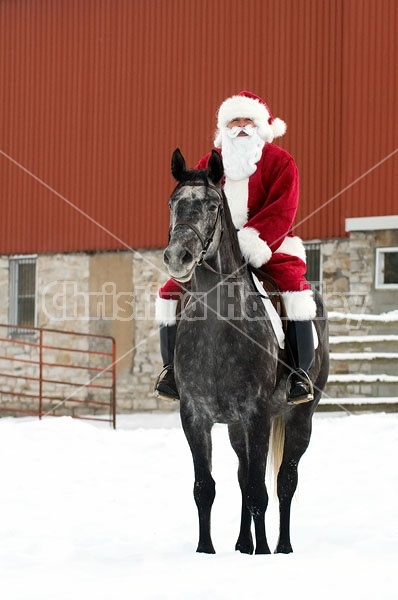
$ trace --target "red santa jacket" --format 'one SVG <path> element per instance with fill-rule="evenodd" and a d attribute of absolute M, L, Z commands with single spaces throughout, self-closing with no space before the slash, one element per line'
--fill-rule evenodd
<path fill-rule="evenodd" d="M 310 287 L 305 278 L 306 267 L 304 246 L 301 239 L 291 233 L 298 206 L 299 190 L 299 180 L 297 167 L 294 160 L 287 151 L 271 143 L 266 143 L 255 172 L 246 180 L 236 182 L 226 179 L 224 186 L 234 223 L 237 228 L 240 247 L 244 258 L 255 267 L 262 267 L 274 278 L 283 292 L 293 292 L 306 290 Z M 177 282 L 170 280 L 159 289 L 159 296 L 164 299 L 175 298 L 180 288 Z M 205 169 L 211 154 L 209 153 L 199 161 L 196 168 Z"/>
<path fill-rule="evenodd" d="M 287 151 L 271 143 L 266 143 L 263 148 L 262 155 L 257 164 L 257 169 L 250 177 L 248 183 L 248 199 L 240 198 L 241 203 L 247 202 L 247 219 L 245 223 L 234 223 L 240 227 L 253 228 L 258 232 L 261 240 L 266 243 L 272 253 L 278 249 L 287 236 L 292 236 L 291 231 L 297 211 L 299 194 L 299 180 L 297 167 L 294 160 Z M 202 169 L 206 168 L 210 155 L 209 153 L 199 161 L 197 168 Z M 232 206 L 231 211 L 234 219 L 234 211 Z M 239 182 L 234 182 L 239 186 Z"/>

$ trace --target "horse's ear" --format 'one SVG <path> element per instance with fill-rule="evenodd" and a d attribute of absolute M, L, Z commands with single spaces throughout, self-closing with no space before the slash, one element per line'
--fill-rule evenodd
<path fill-rule="evenodd" d="M 213 149 L 209 160 L 207 172 L 209 178 L 213 184 L 217 185 L 221 180 L 223 176 L 224 172 L 223 164 L 222 159 L 220 155 L 217 151 Z"/>
<path fill-rule="evenodd" d="M 186 165 L 185 160 L 178 147 L 173 153 L 171 163 L 171 171 L 173 176 L 177 181 L 181 181 L 183 173 L 186 171 Z"/>

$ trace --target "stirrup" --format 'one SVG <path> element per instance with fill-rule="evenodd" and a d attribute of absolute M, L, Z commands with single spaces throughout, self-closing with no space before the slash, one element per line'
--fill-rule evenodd
<path fill-rule="evenodd" d="M 286 384 L 286 397 L 288 405 L 296 405 L 304 403 L 313 401 L 314 397 L 314 388 L 311 380 L 307 372 L 299 368 L 289 374 Z M 292 379 L 296 378 L 298 380 L 293 384 L 297 385 L 302 385 L 303 389 L 302 395 L 298 395 L 294 397 L 290 397 L 290 393 L 293 383 Z M 308 386 L 308 390 L 307 392 L 306 386 Z"/>
<path fill-rule="evenodd" d="M 154 390 L 155 396 L 167 401 L 172 401 L 179 400 L 179 395 L 176 386 L 173 373 L 173 385 L 170 384 L 164 381 L 167 378 L 167 374 L 174 371 L 173 366 L 171 365 L 166 365 L 161 371 L 155 383 Z M 163 381 L 166 386 L 162 386 Z M 166 375 L 163 377 L 164 373 Z"/>

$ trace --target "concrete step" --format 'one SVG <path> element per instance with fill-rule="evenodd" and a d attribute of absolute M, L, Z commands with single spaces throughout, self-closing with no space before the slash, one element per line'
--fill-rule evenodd
<path fill-rule="evenodd" d="M 341 374 L 350 373 L 397 375 L 398 373 L 398 352 L 332 352 L 330 354 L 330 370 L 331 374 Z"/>
<path fill-rule="evenodd" d="M 377 398 L 386 397 L 391 398 L 393 397 L 398 398 L 398 375 L 376 374 L 357 374 L 351 373 L 349 374 L 330 374 L 327 385 L 325 389 L 325 395 L 336 399 L 346 397 L 354 397 Z"/>
<path fill-rule="evenodd" d="M 392 353 L 394 352 L 398 353 L 398 334 L 393 334 L 354 335 L 337 335 L 329 337 L 330 353 Z"/>
<path fill-rule="evenodd" d="M 331 336 L 338 335 L 346 335 L 363 336 L 377 334 L 381 335 L 384 334 L 398 333 L 398 310 L 382 314 L 358 314 L 335 312 L 330 312 L 328 316 L 330 332 Z"/>
<path fill-rule="evenodd" d="M 330 373 L 327 385 L 318 410 L 323 411 L 344 410 L 348 412 L 373 411 L 398 412 L 398 310 L 380 315 L 362 314 L 329 313 L 330 338 Z"/>
<path fill-rule="evenodd" d="M 317 412 L 339 412 L 341 411 L 349 413 L 370 412 L 398 412 L 398 397 L 348 397 L 332 398 L 325 396 L 321 400 L 317 408 Z"/>

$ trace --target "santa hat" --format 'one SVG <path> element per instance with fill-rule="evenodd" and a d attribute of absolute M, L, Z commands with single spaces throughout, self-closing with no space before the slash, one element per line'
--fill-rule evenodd
<path fill-rule="evenodd" d="M 258 129 L 259 136 L 266 142 L 272 142 L 275 137 L 279 137 L 285 134 L 287 128 L 286 123 L 279 118 L 274 118 L 266 102 L 256 95 L 247 91 L 241 91 L 239 94 L 226 99 L 221 105 L 218 111 L 217 120 L 217 129 L 215 141 L 215 147 L 221 147 L 221 137 L 220 130 L 228 125 L 229 122 L 236 118 L 247 118 L 253 120 Z"/>

